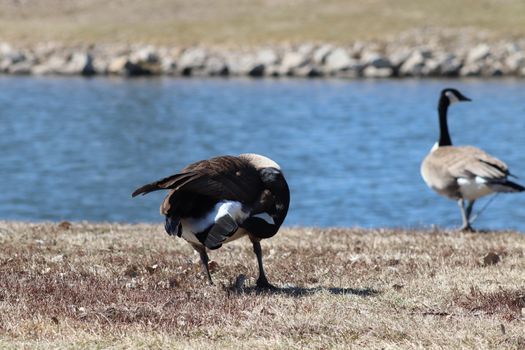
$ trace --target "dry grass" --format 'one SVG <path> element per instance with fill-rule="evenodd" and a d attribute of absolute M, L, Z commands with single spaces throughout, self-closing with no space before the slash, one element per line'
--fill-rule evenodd
<path fill-rule="evenodd" d="M 297 0 L 287 1 L 273 0 L 111 0 L 0 0 L 0 39 L 18 42 L 35 42 L 43 40 L 56 40 L 70 42 L 148 42 L 166 44 L 220 43 L 241 44 L 255 44 L 288 41 L 295 42 L 309 40 L 345 43 L 352 40 L 379 39 L 415 28 L 434 27 L 451 29 L 470 28 L 476 31 L 487 31 L 497 36 L 525 35 L 525 3 L 521 0 L 395 0 L 374 0 L 366 1 L 350 0 Z"/>
<path fill-rule="evenodd" d="M 397 348 L 499 348 L 522 349 L 525 345 L 525 257 L 525 235 L 511 232 L 465 234 L 456 232 L 387 230 L 285 228 L 273 239 L 262 242 L 269 279 L 282 288 L 278 294 L 257 294 L 253 287 L 256 275 L 256 264 L 249 242 L 243 240 L 232 243 L 210 254 L 215 263 L 213 276 L 217 286 L 207 286 L 196 256 L 188 245 L 179 239 L 169 238 L 159 225 L 130 225 L 75 223 L 71 225 L 0 222 L 0 348 L 54 349 L 59 348 L 153 348 L 300 349 Z M 489 252 L 495 252 L 502 260 L 486 267 L 482 258 Z M 241 273 L 249 277 L 243 290 L 233 288 L 236 277 Z"/>

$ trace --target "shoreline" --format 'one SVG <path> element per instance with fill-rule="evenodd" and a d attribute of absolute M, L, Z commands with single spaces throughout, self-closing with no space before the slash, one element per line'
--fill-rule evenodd
<path fill-rule="evenodd" d="M 355 42 L 345 45 L 326 43 L 279 44 L 237 48 L 214 46 L 169 46 L 108 44 L 70 45 L 49 42 L 23 47 L 0 41 L 0 74 L 9 75 L 115 76 L 127 76 L 235 77 L 274 78 L 280 77 L 356 79 L 363 78 L 455 78 L 472 77 L 477 78 L 508 77 L 525 78 L 525 39 L 491 41 L 463 35 L 453 39 L 446 35 L 427 41 L 424 36 L 415 38 L 411 35 L 382 42 Z"/>

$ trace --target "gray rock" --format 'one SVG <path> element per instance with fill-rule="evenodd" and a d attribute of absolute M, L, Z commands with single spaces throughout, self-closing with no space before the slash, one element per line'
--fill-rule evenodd
<path fill-rule="evenodd" d="M 22 61 L 10 65 L 7 70 L 6 72 L 10 74 L 17 75 L 26 75 L 31 74 L 32 66 L 31 62 L 27 61 Z"/>
<path fill-rule="evenodd" d="M 261 77 L 264 75 L 265 71 L 265 65 L 263 64 L 257 64 L 251 68 L 248 72 L 248 75 L 252 77 Z"/>
<path fill-rule="evenodd" d="M 483 60 L 490 56 L 491 51 L 489 46 L 485 44 L 479 44 L 479 45 L 469 50 L 466 60 L 467 65 L 468 64 L 478 62 Z"/>
<path fill-rule="evenodd" d="M 149 46 L 142 47 L 135 51 L 131 53 L 129 60 L 133 63 L 136 64 L 146 63 L 151 64 L 159 63 L 160 61 L 159 55 L 157 51 L 153 46 L 149 45 Z"/>
<path fill-rule="evenodd" d="M 323 75 L 322 69 L 321 71 L 318 66 L 311 64 L 307 64 L 295 69 L 292 71 L 293 76 L 308 78 L 310 78 L 319 77 Z"/>
<path fill-rule="evenodd" d="M 207 59 L 205 69 L 206 74 L 210 76 L 226 76 L 229 74 L 229 70 L 225 60 L 216 56 L 212 56 Z"/>
<path fill-rule="evenodd" d="M 1 42 L 0 45 L 0 58 L 2 58 L 8 55 L 9 54 L 13 51 L 13 49 L 10 44 L 3 42 Z"/>
<path fill-rule="evenodd" d="M 484 76 L 491 77 L 502 76 L 506 74 L 507 72 L 505 66 L 500 61 L 492 60 L 489 59 L 482 67 L 481 74 Z"/>
<path fill-rule="evenodd" d="M 312 58 L 312 62 L 316 64 L 321 65 L 325 64 L 327 56 L 330 54 L 333 49 L 333 45 L 325 44 L 318 47 L 318 48 L 313 51 Z"/>
<path fill-rule="evenodd" d="M 425 66 L 425 62 L 428 56 L 423 51 L 419 50 L 415 50 L 407 59 L 401 66 L 399 69 L 399 74 L 402 76 L 419 76 L 423 75 L 423 69 Z"/>
<path fill-rule="evenodd" d="M 51 56 L 48 60 L 32 67 L 32 74 L 40 75 L 61 74 L 62 69 L 67 65 L 67 58 L 60 56 Z"/>
<path fill-rule="evenodd" d="M 462 66 L 462 62 L 456 55 L 452 54 L 444 54 L 439 57 L 440 71 L 440 75 L 445 76 L 458 76 L 460 70 Z"/>
<path fill-rule="evenodd" d="M 187 74 L 187 73 L 191 74 L 191 71 L 195 69 L 200 69 L 204 68 L 207 57 L 207 52 L 203 48 L 195 47 L 194 48 L 190 48 L 184 51 L 178 61 L 178 65 L 179 69 L 183 74 Z"/>
<path fill-rule="evenodd" d="M 375 68 L 390 68 L 393 66 L 392 65 L 389 59 L 380 54 L 376 52 L 374 52 L 364 51 L 361 56 L 361 63 L 362 63 L 367 66 L 372 66 Z"/>
<path fill-rule="evenodd" d="M 307 62 L 307 58 L 304 54 L 297 52 L 292 52 L 286 52 L 283 57 L 280 65 L 283 71 L 287 73 L 284 74 L 292 74 L 293 76 L 293 70 L 305 65 Z"/>
<path fill-rule="evenodd" d="M 337 48 L 329 53 L 326 59 L 325 65 L 327 70 L 333 72 L 350 69 L 354 65 L 356 64 L 356 60 L 352 59 L 346 50 L 342 48 Z"/>
<path fill-rule="evenodd" d="M 256 60 L 257 64 L 261 64 L 265 66 L 276 65 L 279 61 L 279 57 L 275 50 L 274 50 L 270 48 L 265 48 L 260 50 L 259 50 L 256 56 Z"/>
<path fill-rule="evenodd" d="M 128 61 L 127 57 L 119 56 L 121 57 L 118 57 L 112 58 L 107 67 L 107 73 L 111 74 L 120 75 L 126 74 L 125 73 L 125 67 Z"/>
<path fill-rule="evenodd" d="M 66 62 L 64 66 L 59 68 L 57 71 L 57 73 L 69 75 L 83 75 L 87 76 L 97 74 L 93 65 L 93 58 L 89 53 L 77 52 L 72 55 L 70 59 Z"/>
<path fill-rule="evenodd" d="M 370 65 L 363 69 L 363 76 L 367 78 L 385 78 L 392 77 L 394 73 L 394 69 L 391 67 L 375 67 L 374 65 Z"/>
<path fill-rule="evenodd" d="M 520 71 L 521 69 L 525 67 L 525 52 L 519 51 L 518 51 L 508 56 L 505 60 L 505 64 L 508 70 L 512 73 L 516 73 Z"/>
<path fill-rule="evenodd" d="M 388 55 L 388 58 L 391 64 L 395 69 L 399 69 L 403 64 L 412 54 L 412 50 L 404 47 L 402 48 L 398 48 L 392 52 Z"/>
<path fill-rule="evenodd" d="M 108 74 L 109 58 L 105 57 L 95 56 L 92 62 L 93 68 L 97 74 Z"/>
<path fill-rule="evenodd" d="M 459 72 L 459 75 L 463 77 L 469 77 L 480 76 L 482 71 L 482 65 L 479 63 L 470 63 L 463 65 Z"/>

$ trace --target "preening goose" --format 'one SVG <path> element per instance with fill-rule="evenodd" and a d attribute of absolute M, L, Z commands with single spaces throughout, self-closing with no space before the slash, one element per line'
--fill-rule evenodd
<path fill-rule="evenodd" d="M 255 154 L 242 154 L 238 157 L 230 156 L 222 156 L 196 162 L 187 166 L 179 173 L 141 187 L 134 191 L 132 196 L 166 189 L 170 190 L 161 205 L 160 212 L 166 217 L 165 228 L 169 235 L 175 235 L 186 240 L 199 254 L 210 284 L 213 284 L 209 270 L 207 250 L 220 248 L 224 244 L 247 235 L 252 243 L 259 267 L 258 288 L 274 288 L 269 283 L 264 272 L 260 240 L 271 237 L 277 233 L 287 214 L 290 198 L 289 188 L 278 164 L 269 158 Z"/>
<path fill-rule="evenodd" d="M 500 160 L 475 147 L 469 146 L 458 147 L 453 146 L 448 130 L 447 115 L 448 107 L 455 102 L 471 101 L 456 89 L 446 88 L 441 93 L 438 106 L 440 133 L 438 141 L 423 161 L 421 167 L 421 175 L 428 186 L 439 194 L 458 201 L 461 212 L 463 224 L 461 229 L 465 231 L 472 231 L 470 217 L 474 203 L 480 197 L 497 192 L 520 192 L 525 190 L 523 186 L 508 180 L 510 173 L 506 164 Z M 465 208 L 465 201 L 469 202 Z"/>

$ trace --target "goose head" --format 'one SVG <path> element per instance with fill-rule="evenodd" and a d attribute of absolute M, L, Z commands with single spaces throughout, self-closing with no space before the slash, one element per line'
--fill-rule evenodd
<path fill-rule="evenodd" d="M 459 91 L 457 89 L 451 88 L 446 88 L 441 91 L 440 102 L 440 106 L 443 102 L 447 105 L 451 105 L 457 102 L 462 102 L 471 101 L 471 99 L 465 96 Z"/>

